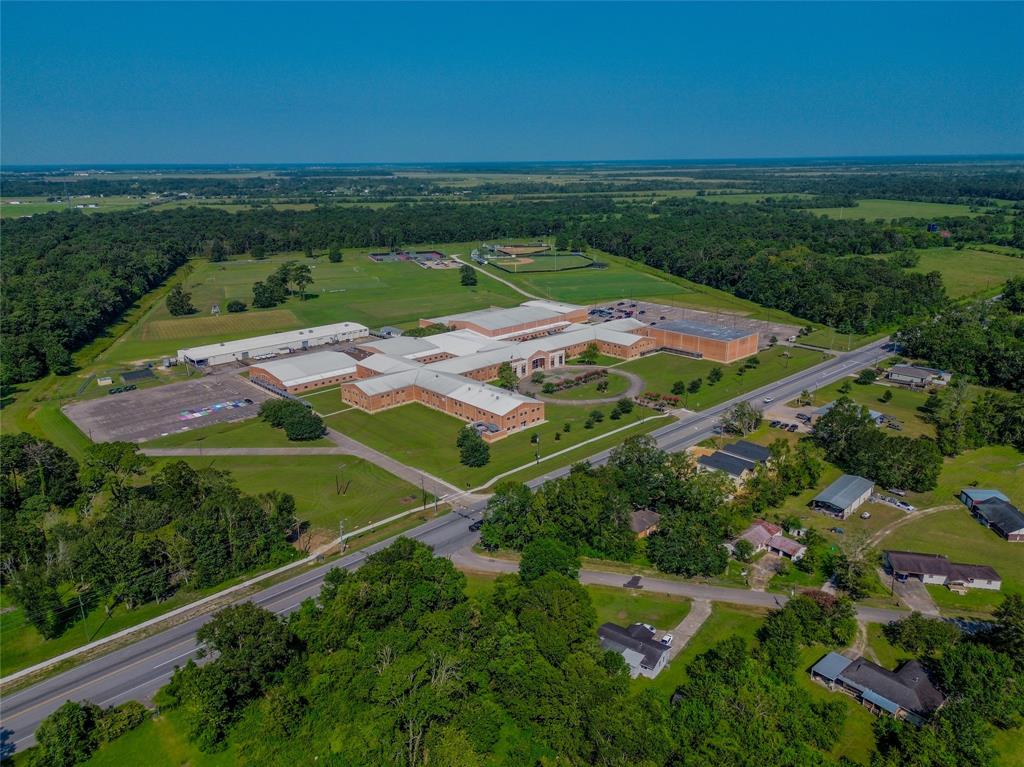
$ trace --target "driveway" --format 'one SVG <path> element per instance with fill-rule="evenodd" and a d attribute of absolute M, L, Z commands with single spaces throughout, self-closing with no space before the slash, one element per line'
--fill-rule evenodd
<path fill-rule="evenodd" d="M 884 584 L 890 585 L 894 595 L 898 597 L 909 609 L 929 616 L 940 617 L 940 611 L 923 583 L 915 578 L 909 578 L 905 581 L 893 578 L 879 567 L 878 571 L 879 577 Z"/>

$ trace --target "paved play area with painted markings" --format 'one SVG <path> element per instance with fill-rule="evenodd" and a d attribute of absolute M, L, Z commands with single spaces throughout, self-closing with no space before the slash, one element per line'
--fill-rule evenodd
<path fill-rule="evenodd" d="M 111 395 L 65 406 L 64 413 L 94 442 L 117 441 L 142 442 L 169 434 L 222 422 L 242 420 L 256 416 L 261 403 L 273 395 L 236 374 L 215 374 L 167 385 Z"/>

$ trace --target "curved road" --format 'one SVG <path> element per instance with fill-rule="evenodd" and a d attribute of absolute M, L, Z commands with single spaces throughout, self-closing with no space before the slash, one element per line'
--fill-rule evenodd
<path fill-rule="evenodd" d="M 195 633 L 212 615 L 200 615 L 7 696 L 0 703 L 0 747 L 4 752 L 26 748 L 34 742 L 33 734 L 40 721 L 68 699 L 92 701 L 105 707 L 131 699 L 147 700 L 170 679 L 175 667 L 184 664 L 196 651 Z M 737 403 L 745 400 L 759 404 L 768 395 L 781 402 L 793 398 L 805 389 L 814 390 L 877 362 L 884 355 L 888 338 L 835 358 L 700 413 L 684 414 L 678 421 L 650 432 L 663 450 L 679 451 L 712 435 L 723 413 Z M 295 610 L 304 599 L 318 595 L 324 574 L 333 567 L 355 568 L 372 553 L 390 544 L 392 538 L 266 589 L 249 598 L 252 602 L 281 614 Z M 479 501 L 463 512 L 457 512 L 428 522 L 405 534 L 433 547 L 437 555 L 448 556 L 471 546 L 478 535 L 468 530 L 467 519 L 479 519 L 485 502 Z M 533 489 L 549 479 L 567 474 L 570 467 L 562 467 L 526 483 Z M 609 449 L 591 457 L 596 466 L 608 461 Z M 711 599 L 740 599 L 729 589 L 728 593 Z M 613 580 L 622 576 L 601 574 Z"/>

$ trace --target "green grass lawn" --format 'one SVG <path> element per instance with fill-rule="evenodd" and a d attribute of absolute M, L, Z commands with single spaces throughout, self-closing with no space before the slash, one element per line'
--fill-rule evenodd
<path fill-rule="evenodd" d="M 498 281 L 483 279 L 477 287 L 461 287 L 457 270 L 426 270 L 410 262 L 376 263 L 366 256 L 373 249 L 345 250 L 343 263 L 333 264 L 321 256 L 310 262 L 314 279 L 305 301 L 296 296 L 276 308 L 210 316 L 210 306 L 236 299 L 251 304 L 253 283 L 264 279 L 285 261 L 308 262 L 301 253 L 279 254 L 261 261 L 240 258 L 218 263 L 196 261 L 184 284 L 199 312 L 189 317 L 171 317 L 163 301 L 156 302 L 117 348 L 117 360 L 146 359 L 174 353 L 178 348 L 278 331 L 345 321 L 359 322 L 371 327 L 414 323 L 418 318 L 495 306 L 512 306 L 526 299 Z"/>
<path fill-rule="evenodd" d="M 843 693 L 830 691 L 823 686 L 812 680 L 808 672 L 813 665 L 832 648 L 817 645 L 801 649 L 801 663 L 796 672 L 797 684 L 806 690 L 814 700 L 834 702 L 842 702 L 846 709 L 846 717 L 841 734 L 831 754 L 835 759 L 846 757 L 859 764 L 867 764 L 871 753 L 874 749 L 875 741 L 873 729 L 875 718 L 867 709 Z"/>
<path fill-rule="evenodd" d="M 613 622 L 626 627 L 637 622 L 651 624 L 661 631 L 670 631 L 686 617 L 690 608 L 690 600 L 680 596 L 652 593 L 637 590 L 603 586 L 589 585 L 587 588 L 597 613 L 597 623 Z"/>
<path fill-rule="evenodd" d="M 934 426 L 923 419 L 918 409 L 928 398 L 927 394 L 902 388 L 897 386 L 889 386 L 878 383 L 864 385 L 855 383 L 852 378 L 846 378 L 828 385 L 812 392 L 813 407 L 820 407 L 839 398 L 842 394 L 839 389 L 849 381 L 851 389 L 847 396 L 860 405 L 896 418 L 901 422 L 902 429 L 898 434 L 912 437 L 922 435 L 934 437 L 935 433 Z M 887 402 L 881 402 L 880 398 L 889 391 L 893 398 Z M 886 429 L 887 433 L 896 434 L 893 430 Z M 795 400 L 791 404 L 797 406 Z"/>
<path fill-rule="evenodd" d="M 241 421 L 222 423 L 170 434 L 145 443 L 147 448 L 200 448 L 259 447 L 300 447 L 333 446 L 333 442 L 325 438 L 299 442 L 289 441 L 283 429 L 276 429 L 258 417 Z"/>
<path fill-rule="evenodd" d="M 181 711 L 173 709 L 149 720 L 116 741 L 98 750 L 84 765 L 88 767 L 126 767 L 130 765 L 144 765 L 152 767 L 226 767 L 238 764 L 240 756 L 232 744 L 222 752 L 206 753 L 187 740 L 187 728 Z"/>
<path fill-rule="evenodd" d="M 590 267 L 593 262 L 591 258 L 584 256 L 567 253 L 544 253 L 524 256 L 520 259 L 494 259 L 490 266 L 494 268 L 502 267 L 506 270 L 515 274 L 524 273 L 550 271 L 562 271 Z"/>
<path fill-rule="evenodd" d="M 1024 275 L 1024 258 L 975 249 L 931 248 L 914 251 L 921 257 L 919 263 L 908 271 L 920 273 L 940 272 L 948 294 L 953 298 L 993 295 L 997 294 L 1008 279 Z"/>
<path fill-rule="evenodd" d="M 839 351 L 846 351 L 858 348 L 886 336 L 890 331 L 886 330 L 867 334 L 844 334 L 827 327 L 821 327 L 799 338 L 800 343 L 825 349 L 833 349 Z"/>
<path fill-rule="evenodd" d="M 310 523 L 314 528 L 336 536 L 339 520 L 344 520 L 347 532 L 424 503 L 421 488 L 412 485 L 371 463 L 349 455 L 261 456 L 242 456 L 188 457 L 183 459 L 195 468 L 208 467 L 230 471 L 238 486 L 245 492 L 254 495 L 277 489 L 295 496 L 298 520 Z M 159 458 L 158 465 L 178 459 Z M 338 493 L 339 485 L 343 493 Z"/>
<path fill-rule="evenodd" d="M 534 459 L 537 450 L 543 456 L 569 447 L 617 428 L 626 426 L 651 412 L 636 407 L 633 413 L 617 421 L 607 418 L 612 406 L 588 407 L 547 404 L 546 409 L 547 422 L 505 438 L 490 445 L 491 460 L 487 465 L 477 468 L 463 466 L 459 461 L 459 453 L 455 443 L 458 433 L 466 424 L 460 420 L 417 403 L 413 403 L 374 414 L 354 409 L 327 418 L 326 422 L 334 429 L 408 464 L 463 487 L 476 487 L 496 475 L 525 464 Z M 594 409 L 601 409 L 606 418 L 592 429 L 584 429 L 584 423 Z M 530 439 L 536 433 L 540 438 L 539 445 L 531 444 Z M 565 423 L 570 423 L 571 432 L 561 432 Z M 547 471 L 555 465 L 549 462 L 541 465 Z M 561 436 L 555 441 L 556 432 Z"/>
<path fill-rule="evenodd" d="M 334 413 L 340 410 L 346 409 L 350 406 L 343 402 L 341 398 L 340 387 L 335 386 L 330 388 L 301 396 L 304 401 L 310 404 L 317 413 L 321 415 L 326 415 Z"/>
<path fill-rule="evenodd" d="M 608 385 L 607 390 L 602 392 L 597 389 L 599 381 L 595 381 L 568 389 L 556 392 L 550 395 L 546 395 L 555 399 L 571 401 L 578 400 L 600 399 L 620 396 L 628 390 L 630 383 L 628 379 L 610 372 L 605 380 Z"/>
<path fill-rule="evenodd" d="M 661 352 L 625 363 L 617 368 L 639 375 L 645 380 L 645 390 L 667 395 L 676 381 L 684 380 L 688 383 L 698 377 L 703 379 L 704 383 L 699 391 L 686 397 L 686 406 L 692 410 L 700 410 L 708 408 L 814 365 L 826 359 L 821 352 L 806 349 L 777 346 L 757 354 L 761 362 L 758 367 L 746 370 L 742 376 L 737 373 L 743 366 L 743 361 L 728 365 Z M 708 384 L 708 374 L 714 367 L 722 367 L 723 378 L 714 385 Z"/>
<path fill-rule="evenodd" d="M 866 624 L 867 643 L 870 653 L 865 652 L 870 659 L 870 654 L 874 653 L 874 658 L 879 665 L 889 669 L 895 669 L 904 662 L 914 658 L 913 654 L 891 644 L 884 636 L 882 624 L 874 623 Z"/>
<path fill-rule="evenodd" d="M 848 208 L 818 208 L 808 209 L 813 213 L 839 219 L 865 219 L 870 220 L 903 218 L 907 217 L 936 218 L 958 216 L 974 216 L 981 215 L 982 211 L 972 212 L 970 207 L 966 205 L 883 199 L 860 199 L 856 207 Z"/>
<path fill-rule="evenodd" d="M 755 635 L 763 620 L 765 613 L 756 609 L 714 604 L 710 615 L 692 639 L 673 661 L 654 680 L 642 677 L 632 680 L 631 685 L 635 690 L 654 689 L 666 698 L 670 697 L 685 678 L 685 668 L 694 659 L 725 639 L 737 636 L 747 640 L 748 645 L 753 643 Z"/>

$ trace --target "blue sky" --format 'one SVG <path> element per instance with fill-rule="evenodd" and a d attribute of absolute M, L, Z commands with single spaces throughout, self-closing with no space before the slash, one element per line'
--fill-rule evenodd
<path fill-rule="evenodd" d="M 56 163 L 409 162 L 766 157 L 995 153 L 1024 152 L 1024 3 L 911 4 L 507 4 L 39 3 L 2 3 L 2 159 L 5 164 Z"/>

